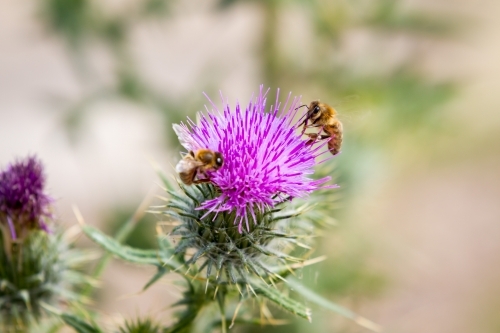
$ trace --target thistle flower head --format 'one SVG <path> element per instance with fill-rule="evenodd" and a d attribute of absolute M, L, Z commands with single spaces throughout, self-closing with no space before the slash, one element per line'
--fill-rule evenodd
<path fill-rule="evenodd" d="M 32 325 L 46 314 L 45 305 L 58 305 L 72 300 L 81 301 L 80 297 L 70 291 L 77 285 L 86 283 L 85 276 L 73 269 L 87 259 L 77 250 L 71 249 L 68 243 L 70 233 L 66 234 L 47 232 L 47 223 L 54 218 L 50 211 L 51 198 L 44 193 L 45 179 L 41 162 L 33 156 L 10 165 L 0 173 L 0 268 L 0 332 L 27 332 Z"/>
<path fill-rule="evenodd" d="M 300 99 L 294 98 L 289 106 L 290 96 L 283 107 L 276 97 L 276 105 L 266 111 L 266 92 L 261 88 L 259 93 L 243 111 L 237 103 L 234 112 L 225 102 L 223 112 L 212 103 L 214 110 L 201 115 L 198 125 L 189 119 L 189 123 L 173 126 L 183 146 L 189 151 L 204 149 L 220 152 L 225 160 L 221 168 L 201 172 L 200 179 L 206 176 L 211 180 L 207 183 L 181 187 L 181 193 L 175 191 L 169 183 L 165 180 L 166 189 L 170 196 L 163 212 L 167 217 L 175 219 L 175 226 L 169 233 L 176 245 L 173 253 L 193 271 L 204 272 L 210 285 L 216 285 L 245 283 L 256 276 L 263 278 L 277 275 L 271 271 L 281 270 L 281 265 L 287 262 L 296 262 L 304 260 L 293 255 L 302 252 L 296 248 L 309 242 L 308 236 L 312 230 L 312 225 L 305 219 L 293 219 L 307 209 L 306 205 L 298 207 L 288 202 L 295 198 L 306 197 L 317 189 L 334 187 L 323 184 L 331 178 L 311 179 L 321 148 L 328 142 L 307 143 L 308 139 L 302 137 L 297 128 L 300 120 L 295 120 Z"/>
<path fill-rule="evenodd" d="M 30 157 L 16 162 L 10 165 L 4 170 L 0 172 L 0 222 L 9 227 L 13 239 L 26 230 L 37 229 L 47 230 L 47 218 L 51 218 L 50 207 L 52 200 L 44 191 L 45 179 L 43 171 L 43 166 L 39 160 L 34 157 Z"/>
<path fill-rule="evenodd" d="M 279 90 L 276 99 L 276 103 L 266 112 L 267 91 L 261 86 L 258 96 L 243 110 L 238 103 L 233 112 L 226 101 L 221 112 L 209 98 L 214 109 L 202 115 L 198 125 L 189 119 L 188 125 L 173 125 L 181 143 L 188 151 L 206 148 L 220 152 L 224 158 L 224 165 L 216 171 L 206 172 L 212 181 L 220 190 L 220 195 L 210 200 L 204 201 L 198 209 L 208 212 L 235 212 L 236 216 L 235 221 L 241 234 L 243 224 L 248 231 L 251 223 L 257 223 L 255 212 L 262 213 L 285 199 L 306 196 L 331 178 L 327 177 L 317 180 L 308 177 L 314 172 L 313 168 L 316 164 L 316 157 L 320 154 L 318 145 L 306 145 L 306 142 L 296 130 L 298 124 L 294 119 L 299 102 L 299 98 L 294 98 L 288 107 L 289 98 L 282 108 L 278 100 Z"/>

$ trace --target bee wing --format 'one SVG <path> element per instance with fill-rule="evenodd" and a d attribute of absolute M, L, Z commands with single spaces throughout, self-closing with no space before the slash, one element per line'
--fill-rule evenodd
<path fill-rule="evenodd" d="M 188 172 L 193 169 L 203 165 L 203 163 L 195 160 L 191 158 L 183 158 L 177 163 L 176 168 L 176 172 L 179 173 L 183 173 Z"/>
<path fill-rule="evenodd" d="M 374 118 L 373 119 L 374 114 L 373 114 L 372 110 L 355 110 L 353 111 L 344 113 L 337 116 L 337 117 L 342 123 L 347 124 L 348 124 L 351 129 L 355 126 L 362 126 L 372 122 Z"/>
<path fill-rule="evenodd" d="M 363 99 L 358 95 L 350 95 L 342 98 L 337 103 L 331 104 L 337 112 L 337 118 L 344 123 L 349 124 L 358 124 L 373 121 L 373 111 L 366 108 L 363 104 Z"/>
<path fill-rule="evenodd" d="M 176 134 L 177 134 L 179 141 L 183 147 L 187 149 L 188 151 L 191 150 L 196 150 L 197 147 L 198 149 L 198 145 L 196 142 L 192 137 L 186 127 L 178 124 L 173 124 L 173 129 Z"/>

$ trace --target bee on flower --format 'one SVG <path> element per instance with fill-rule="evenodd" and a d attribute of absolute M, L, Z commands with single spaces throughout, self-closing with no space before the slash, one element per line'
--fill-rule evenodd
<path fill-rule="evenodd" d="M 250 225 L 259 223 L 255 217 L 257 211 L 262 213 L 287 198 L 305 197 L 312 192 L 321 188 L 330 178 L 313 179 L 309 176 L 314 173 L 317 158 L 321 153 L 319 148 L 328 142 L 319 142 L 314 146 L 296 131 L 299 123 L 293 120 L 299 103 L 299 98 L 294 98 L 289 105 L 281 106 L 277 98 L 270 110 L 266 112 L 267 94 L 261 85 L 258 96 L 243 109 L 238 103 L 233 111 L 226 102 L 221 110 L 207 97 L 213 109 L 201 115 L 198 125 L 191 121 L 186 124 L 174 124 L 174 129 L 178 136 L 180 142 L 187 151 L 196 151 L 206 149 L 219 153 L 224 159 L 224 165 L 216 168 L 208 168 L 205 172 L 212 183 L 220 189 L 220 196 L 203 202 L 199 209 L 209 212 L 235 212 L 235 222 L 240 232 L 245 228 L 250 231 Z"/>

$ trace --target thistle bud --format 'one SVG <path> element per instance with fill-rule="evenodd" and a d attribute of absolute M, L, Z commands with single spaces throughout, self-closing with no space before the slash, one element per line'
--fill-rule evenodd
<path fill-rule="evenodd" d="M 45 180 L 42 164 L 35 157 L 30 157 L 26 159 L 10 165 L 5 170 L 0 173 L 0 224 L 7 229 L 13 241 L 25 235 L 31 230 L 41 230 L 48 231 L 48 224 L 52 217 L 50 206 L 52 199 L 44 192 Z"/>
<path fill-rule="evenodd" d="M 82 283 L 83 277 L 71 268 L 77 263 L 75 252 L 70 250 L 65 238 L 61 234 L 51 231 L 54 219 L 50 207 L 52 200 L 44 191 L 45 180 L 42 163 L 33 156 L 10 165 L 0 173 L 0 332 L 25 332 L 35 321 L 39 321 L 46 313 L 44 305 L 60 306 L 62 301 L 77 299 L 70 291 L 74 283 Z"/>

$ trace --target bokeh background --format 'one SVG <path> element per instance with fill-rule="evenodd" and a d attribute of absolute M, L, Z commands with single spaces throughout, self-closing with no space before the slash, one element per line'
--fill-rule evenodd
<path fill-rule="evenodd" d="M 220 89 L 233 105 L 236 101 L 246 103 L 260 84 L 302 96 L 304 103 L 318 98 L 336 107 L 345 125 L 345 142 L 342 154 L 333 160 L 339 185 L 339 200 L 331 205 L 338 224 L 326 230 L 319 241 L 317 255 L 327 254 L 327 260 L 302 272 L 305 283 L 323 295 L 382 325 L 386 332 L 498 332 L 500 328 L 500 63 L 498 1 L 492 0 L 309 0 L 214 0 L 206 1 L 184 0 L 4 0 L 0 2 L 0 164 L 4 166 L 15 158 L 37 153 L 47 167 L 49 191 L 57 198 L 57 212 L 66 227 L 77 223 L 71 206 L 77 206 L 86 222 L 113 233 L 147 198 L 161 193 L 153 163 L 170 173 L 179 157 L 179 146 L 170 126 L 204 108 L 203 90 L 216 100 Z M 169 279 L 145 293 L 139 291 L 153 272 L 114 261 L 106 270 L 93 307 L 102 311 L 101 321 L 118 324 L 122 318 L 148 314 L 167 324 L 173 318 L 169 306 L 181 295 Z M 271 332 L 365 332 L 349 320 L 315 307 L 312 324 L 290 317 L 288 326 L 262 329 Z M 141 214 L 129 243 L 141 247 L 154 247 L 156 216 Z M 240 332 L 252 332 L 253 328 L 241 328 Z M 277 318 L 285 315 L 274 308 Z"/>

